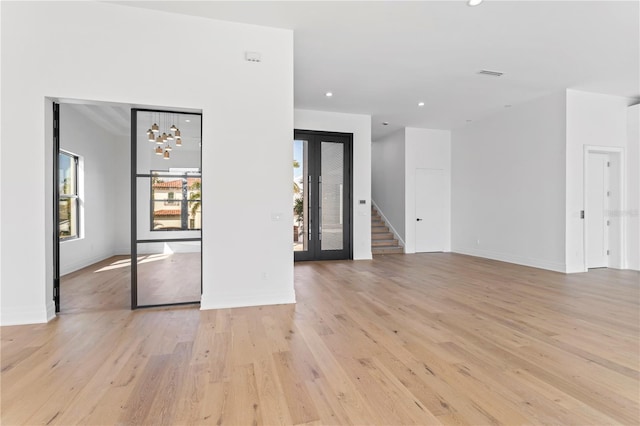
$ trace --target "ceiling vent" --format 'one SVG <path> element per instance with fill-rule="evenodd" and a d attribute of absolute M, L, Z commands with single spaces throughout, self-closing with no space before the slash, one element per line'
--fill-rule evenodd
<path fill-rule="evenodd" d="M 499 77 L 503 75 L 505 73 L 494 71 L 486 70 L 482 70 L 478 72 L 478 74 L 496 77 Z"/>

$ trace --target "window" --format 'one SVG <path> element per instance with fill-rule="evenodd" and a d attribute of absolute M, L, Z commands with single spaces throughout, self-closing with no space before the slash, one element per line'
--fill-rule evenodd
<path fill-rule="evenodd" d="M 79 207 L 78 184 L 78 157 L 72 154 L 60 150 L 58 163 L 59 171 L 59 237 L 61 241 L 79 238 Z"/>
<path fill-rule="evenodd" d="M 201 230 L 201 176 L 193 174 L 185 174 L 183 175 L 158 175 L 151 178 L 151 209 L 152 213 L 151 222 L 151 230 L 156 231 L 185 230 Z M 155 175 L 161 172 L 151 172 Z"/>

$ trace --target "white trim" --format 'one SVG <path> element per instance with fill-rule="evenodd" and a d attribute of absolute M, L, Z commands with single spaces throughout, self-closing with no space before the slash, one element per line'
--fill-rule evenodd
<path fill-rule="evenodd" d="M 372 206 L 376 208 L 377 212 L 379 213 L 385 223 L 389 228 L 394 235 L 395 237 L 403 248 L 403 250 L 405 246 L 405 242 L 400 236 L 391 223 L 386 217 L 382 211 L 378 206 L 372 198 L 371 202 Z"/>
<path fill-rule="evenodd" d="M 46 306 L 32 306 L 10 307 L 3 307 L 0 319 L 0 326 L 22 325 L 31 324 L 47 323 L 50 319 L 49 304 L 53 304 L 52 300 Z M 55 317 L 55 312 L 54 314 L 50 317 Z"/>
<path fill-rule="evenodd" d="M 563 273 L 574 272 L 583 272 L 581 271 L 568 271 L 565 265 L 561 263 L 540 259 L 531 258 L 514 255 L 483 250 L 464 248 L 453 248 L 451 252 L 467 255 L 495 260 L 510 263 L 537 268 Z"/>
<path fill-rule="evenodd" d="M 288 294 L 276 293 L 254 294 L 249 297 L 245 296 L 231 295 L 227 296 L 216 295 L 215 301 L 207 301 L 205 295 L 202 297 L 200 310 L 204 310 L 219 309 L 234 308 L 256 306 L 276 305 L 285 304 L 296 304 L 295 292 Z"/>
<path fill-rule="evenodd" d="M 583 206 L 582 210 L 587 214 L 586 209 L 588 194 L 588 162 L 589 154 L 596 153 L 612 154 L 617 155 L 620 163 L 618 171 L 618 176 L 610 176 L 610 183 L 616 182 L 617 188 L 620 192 L 617 205 L 609 204 L 609 210 L 616 210 L 622 213 L 626 205 L 625 162 L 626 161 L 624 148 L 620 147 L 585 145 L 583 147 Z M 627 254 L 626 251 L 626 216 L 620 213 L 620 222 L 619 235 L 615 235 L 612 239 L 612 233 L 609 233 L 609 246 L 612 247 L 611 240 L 617 242 L 615 250 L 619 250 L 619 262 L 615 263 L 608 261 L 607 267 L 618 269 L 626 269 Z M 586 220 L 583 220 L 583 257 L 582 272 L 588 271 L 588 240 Z"/>

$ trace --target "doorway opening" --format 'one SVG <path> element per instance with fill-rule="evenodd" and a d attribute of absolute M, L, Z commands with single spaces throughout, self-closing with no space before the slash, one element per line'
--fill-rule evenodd
<path fill-rule="evenodd" d="M 128 186 L 130 121 L 129 116 L 130 105 L 124 104 L 96 102 L 83 100 L 62 100 L 53 103 L 53 223 L 54 227 L 53 244 L 53 290 L 55 312 L 74 313 L 101 310 L 127 309 L 129 305 L 130 268 L 127 260 L 130 254 L 129 237 L 129 197 Z"/>
<path fill-rule="evenodd" d="M 603 268 L 611 267 L 618 268 L 624 268 L 624 218 L 621 213 L 624 202 L 624 153 L 622 148 L 585 146 L 584 155 L 584 209 L 583 213 L 584 221 L 584 269 Z"/>
<path fill-rule="evenodd" d="M 293 234 L 294 261 L 352 259 L 352 134 L 299 130 L 295 130 L 293 145 L 294 154 L 293 169 L 293 209 L 294 213 Z"/>

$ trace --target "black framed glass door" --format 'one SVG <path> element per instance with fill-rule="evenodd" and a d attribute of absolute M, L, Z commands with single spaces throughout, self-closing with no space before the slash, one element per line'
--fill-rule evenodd
<path fill-rule="evenodd" d="M 293 205 L 294 215 L 293 236 L 294 260 L 327 260 L 352 258 L 352 202 L 351 198 L 352 186 L 352 134 L 297 130 L 294 133 L 294 162 Z"/>
<path fill-rule="evenodd" d="M 144 109 L 132 109 L 132 123 L 131 252 L 131 302 L 132 308 L 200 303 L 202 290 L 202 259 L 201 252 L 202 212 L 202 181 L 201 174 L 202 114 Z"/>

